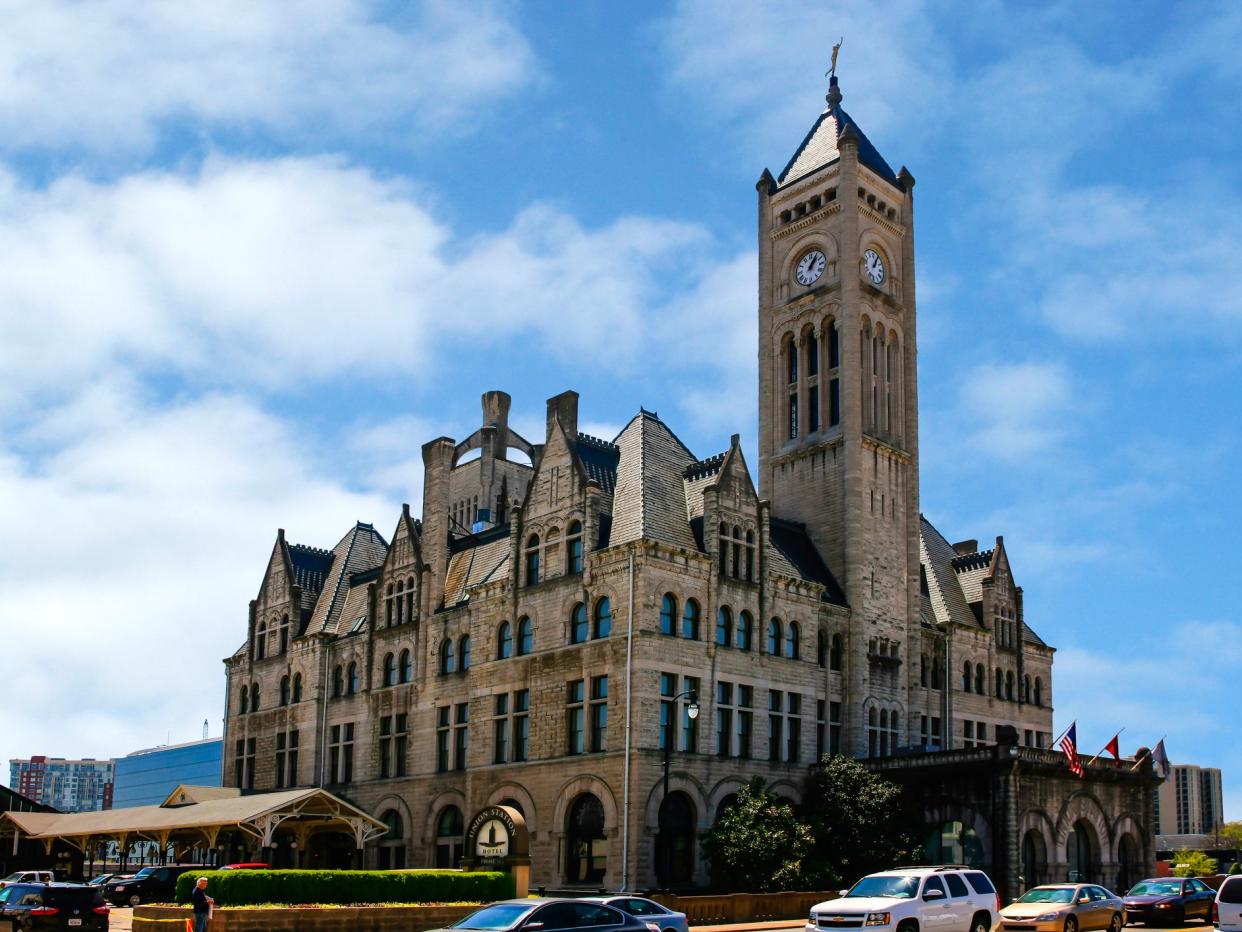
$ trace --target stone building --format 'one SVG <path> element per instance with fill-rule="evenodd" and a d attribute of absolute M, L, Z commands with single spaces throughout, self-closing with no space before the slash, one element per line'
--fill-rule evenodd
<path fill-rule="evenodd" d="M 324 835 L 298 851 L 282 840 L 268 855 L 278 863 L 447 866 L 460 859 L 464 824 L 481 806 L 502 801 L 521 810 L 531 830 L 532 880 L 535 885 L 637 887 L 706 881 L 696 841 L 741 784 L 757 774 L 797 801 L 807 766 L 828 751 L 879 759 L 907 753 L 989 746 L 1007 728 L 1029 749 L 1046 748 L 1052 736 L 1052 650 L 1029 627 L 1002 539 L 982 551 L 974 540 L 952 543 L 920 515 L 912 176 L 892 169 L 844 110 L 834 77 L 827 106 L 778 178 L 765 171 L 759 183 L 759 457 L 756 484 L 735 434 L 725 450 L 703 457 L 691 452 L 656 414 L 641 409 L 614 439 L 579 432 L 578 395 L 570 390 L 548 400 L 544 436 L 528 441 L 509 427 L 509 395 L 484 394 L 481 426 L 463 441 L 440 437 L 424 445 L 425 479 L 421 518 L 405 507 L 388 534 L 360 522 L 330 550 L 289 543 L 279 531 L 240 650 L 229 659 L 224 782 L 249 788 L 322 785 L 390 824 L 389 837 L 364 854 L 341 836 Z M 663 766 L 665 742 L 672 743 L 666 795 Z"/>

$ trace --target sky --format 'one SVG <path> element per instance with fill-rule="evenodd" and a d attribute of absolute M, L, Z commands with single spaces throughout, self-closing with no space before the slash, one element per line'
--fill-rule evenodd
<path fill-rule="evenodd" d="M 1239 567 L 1242 322 L 1242 184 L 1239 180 L 1242 6 L 1229 2 L 973 3 L 613 2 L 404 2 L 232 0 L 170 4 L 0 0 L 0 532 L 0 626 L 8 656 L 0 760 L 37 754 L 107 757 L 222 732 L 225 657 L 238 647 L 278 527 L 296 542 L 331 548 L 358 519 L 391 536 L 403 501 L 420 508 L 422 442 L 475 430 L 483 390 L 509 391 L 518 432 L 542 440 L 544 399 L 570 387 L 580 392 L 583 429 L 610 438 L 642 406 L 659 413 L 700 458 L 722 450 L 736 431 L 756 463 L 756 179 L 782 168 L 822 109 L 831 44 L 844 37 L 838 68 L 845 107 L 895 169 L 907 165 L 915 185 L 923 510 L 949 539 L 1004 537 L 1031 626 L 1055 647 L 1056 728 L 1078 721 L 1081 750 L 1090 754 L 1121 728 L 1123 753 L 1166 735 L 1172 761 L 1224 768 L 1227 816 L 1242 819 L 1242 767 L 1233 678 L 1242 667 Z"/>

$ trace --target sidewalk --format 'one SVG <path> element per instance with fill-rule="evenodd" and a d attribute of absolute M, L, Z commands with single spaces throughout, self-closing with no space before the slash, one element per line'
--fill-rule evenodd
<path fill-rule="evenodd" d="M 802 930 L 806 924 L 806 920 L 802 919 L 794 920 L 778 920 L 774 919 L 761 922 L 740 923 L 709 925 L 690 925 L 691 932 L 789 932 L 789 930 Z"/>

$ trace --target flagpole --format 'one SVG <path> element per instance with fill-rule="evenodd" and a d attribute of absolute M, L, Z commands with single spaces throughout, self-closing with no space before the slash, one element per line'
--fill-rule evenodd
<path fill-rule="evenodd" d="M 1130 772 L 1134 772 L 1145 758 L 1151 756 L 1154 745 L 1153 748 L 1146 749 L 1144 754 L 1140 756 L 1132 767 Z M 1156 743 L 1157 745 L 1167 737 L 1167 734 L 1161 737 Z"/>
<path fill-rule="evenodd" d="M 1076 724 L 1076 719 L 1071 722 L 1071 724 L 1064 729 L 1052 743 L 1053 747 L 1057 746 L 1061 740 Z"/>
<path fill-rule="evenodd" d="M 1108 750 L 1109 745 L 1118 738 L 1125 729 L 1123 726 L 1114 736 L 1104 747 L 1100 749 L 1094 757 L 1088 762 L 1088 766 L 1095 763 L 1104 752 L 1104 751 Z"/>

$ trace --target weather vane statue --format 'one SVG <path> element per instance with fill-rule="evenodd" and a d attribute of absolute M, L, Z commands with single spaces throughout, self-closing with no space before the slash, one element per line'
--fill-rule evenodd
<path fill-rule="evenodd" d="M 835 72 L 839 51 L 843 42 L 843 37 L 841 37 L 838 42 L 834 45 L 832 49 L 830 69 L 826 76 L 835 77 Z"/>

